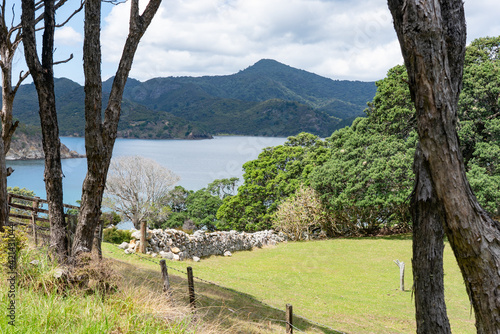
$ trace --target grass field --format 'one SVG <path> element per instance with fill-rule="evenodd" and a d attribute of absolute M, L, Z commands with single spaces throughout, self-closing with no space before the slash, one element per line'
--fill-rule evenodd
<path fill-rule="evenodd" d="M 187 266 L 192 266 L 195 275 L 252 297 L 261 302 L 283 310 L 288 302 L 293 305 L 294 313 L 346 333 L 415 333 L 414 306 L 411 290 L 412 285 L 411 262 L 411 240 L 409 235 L 387 237 L 351 239 L 339 239 L 309 242 L 285 243 L 277 246 L 236 253 L 231 257 L 211 257 L 198 262 L 166 262 L 169 267 L 185 271 Z M 239 332 L 245 333 L 244 327 L 261 321 L 260 326 L 283 315 L 249 298 L 242 298 L 237 294 L 218 289 L 207 284 L 195 281 L 200 306 L 209 310 L 207 317 L 223 317 L 224 321 L 237 326 Z M 445 248 L 445 288 L 449 319 L 454 333 L 475 333 L 474 319 L 460 272 L 448 243 Z M 159 266 L 152 262 L 143 260 L 133 255 L 126 255 L 114 245 L 103 244 L 104 255 L 133 265 L 136 271 L 147 270 L 151 277 L 159 276 Z M 393 263 L 397 259 L 406 263 L 406 283 L 407 291 L 399 291 L 399 268 Z M 298 327 L 307 332 L 332 333 L 328 329 L 314 326 L 306 321 L 298 323 Z M 181 275 L 177 280 L 178 284 L 185 284 L 181 274 L 170 269 L 170 275 Z M 282 330 L 269 325 L 262 333 Z M 215 310 L 225 308 L 224 315 Z M 248 333 L 257 331 L 246 329 Z"/>

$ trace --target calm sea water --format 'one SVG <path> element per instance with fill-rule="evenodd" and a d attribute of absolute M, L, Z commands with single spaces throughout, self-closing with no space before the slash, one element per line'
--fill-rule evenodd
<path fill-rule="evenodd" d="M 113 157 L 138 155 L 152 159 L 176 173 L 181 178 L 178 184 L 190 190 L 199 190 L 215 179 L 238 177 L 242 180 L 243 171 L 242 166 L 245 162 L 256 159 L 263 148 L 283 144 L 287 138 L 252 137 L 242 136 L 215 137 L 211 140 L 157 140 L 117 139 L 114 148 Z M 44 163 L 42 159 L 32 161 L 11 161 L 6 164 L 16 170 L 8 179 L 8 186 L 17 186 L 27 188 L 34 191 L 37 196 L 46 198 L 46 194 L 43 179 Z M 86 172 L 87 164 L 86 159 L 65 159 L 62 163 L 63 172 L 65 176 L 63 180 L 64 203 L 74 204 L 81 198 L 81 188 Z M 71 149 L 83 154 L 85 153 L 84 138 L 61 137 L 61 142 Z"/>

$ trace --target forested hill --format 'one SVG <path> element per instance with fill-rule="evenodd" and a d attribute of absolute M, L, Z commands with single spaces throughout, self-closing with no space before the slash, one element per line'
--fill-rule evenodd
<path fill-rule="evenodd" d="M 157 138 L 205 138 L 217 134 L 259 135 L 272 136 L 289 136 L 304 131 L 321 136 L 328 136 L 339 127 L 349 125 L 354 118 L 363 114 L 367 102 L 373 99 L 376 89 L 375 82 L 345 81 L 332 80 L 312 73 L 290 67 L 273 60 L 265 59 L 235 74 L 222 76 L 154 78 L 145 82 L 129 79 L 123 97 L 123 114 L 120 124 L 119 136 L 124 137 Z M 67 79 L 56 79 L 56 91 L 61 135 L 83 135 L 84 127 L 83 104 L 83 87 Z M 35 91 L 33 85 L 26 85 L 21 87 L 16 98 L 14 116 L 30 124 L 38 124 L 37 103 Z M 109 92 L 112 82 L 112 78 L 103 83 L 104 96 Z"/>

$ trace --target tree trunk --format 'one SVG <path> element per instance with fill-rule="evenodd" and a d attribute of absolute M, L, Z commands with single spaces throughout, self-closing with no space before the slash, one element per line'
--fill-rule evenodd
<path fill-rule="evenodd" d="M 11 139 L 13 134 L 19 123 L 18 121 L 13 123 L 13 103 L 15 94 L 20 84 L 26 76 L 21 75 L 18 83 L 14 89 L 12 87 L 12 65 L 15 52 L 20 42 L 21 38 L 19 31 L 15 32 L 13 28 L 9 29 L 6 24 L 5 19 L 5 4 L 2 4 L 2 10 L 3 14 L 0 19 L 0 66 L 2 73 L 2 105 L 1 116 L 0 143 L 0 231 L 3 230 L 3 226 L 8 224 L 7 184 L 7 179 L 6 162 L 5 157 L 10 148 Z M 10 39 L 13 35 L 13 40 Z"/>
<path fill-rule="evenodd" d="M 458 100 L 461 88 L 466 36 L 465 16 L 462 0 L 432 0 L 428 1 L 412 0 L 389 0 L 389 5 L 409 76 L 410 89 L 417 113 L 417 128 L 424 162 L 428 164 L 429 178 L 436 195 L 436 202 L 442 205 L 447 235 L 464 278 L 465 285 L 475 312 L 477 333 L 500 333 L 500 224 L 492 219 L 488 215 L 479 205 L 467 181 L 456 130 Z"/>
<path fill-rule="evenodd" d="M 8 224 L 9 220 L 8 216 L 9 210 L 8 211 L 7 190 L 7 172 L 6 167 L 5 154 L 3 154 L 4 146 L 4 142 L 2 138 L 0 138 L 0 232 L 4 232 L 4 226 Z M 0 128 L 0 137 L 2 130 Z"/>
<path fill-rule="evenodd" d="M 26 61 L 34 82 L 37 91 L 39 104 L 39 112 L 42 131 L 42 143 L 45 156 L 45 165 L 44 178 L 47 195 L 50 223 L 50 248 L 62 263 L 67 260 L 67 238 L 63 204 L 62 173 L 60 151 L 60 144 L 55 101 L 53 67 L 53 49 L 55 22 L 55 15 L 54 0 L 44 0 L 44 29 L 42 47 L 42 62 L 39 61 L 36 47 L 35 24 L 35 4 L 33 0 L 22 0 L 22 9 L 23 42 Z"/>
<path fill-rule="evenodd" d="M 142 15 L 139 15 L 139 7 L 138 0 L 131 0 L 130 29 L 113 83 L 110 94 L 109 101 L 104 114 L 104 123 L 101 118 L 102 95 L 101 86 L 101 69 L 100 30 L 101 0 L 88 0 L 85 5 L 84 71 L 85 75 L 85 117 L 86 121 L 85 134 L 85 142 L 87 158 L 87 174 L 82 187 L 82 196 L 79 219 L 72 250 L 72 256 L 76 257 L 80 252 L 90 252 L 92 248 L 93 233 L 99 221 L 99 214 L 101 207 L 105 184 L 117 132 L 121 109 L 121 102 L 125 86 L 139 42 L 159 7 L 161 0 L 150 0 Z"/>
<path fill-rule="evenodd" d="M 428 166 L 423 159 L 419 146 L 416 151 L 414 164 L 415 180 L 415 187 L 412 193 L 411 210 L 413 221 L 413 256 L 412 260 L 417 330 L 417 334 L 438 333 L 452 333 L 447 315 L 444 292 L 443 271 L 444 230 L 443 223 L 443 208 L 437 201 L 430 177 Z"/>

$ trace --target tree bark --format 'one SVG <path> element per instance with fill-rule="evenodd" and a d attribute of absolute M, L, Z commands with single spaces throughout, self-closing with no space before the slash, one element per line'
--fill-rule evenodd
<path fill-rule="evenodd" d="M 465 16 L 462 0 L 388 0 L 389 5 L 409 76 L 410 90 L 417 111 L 417 127 L 423 159 L 428 166 L 430 181 L 435 192 L 436 202 L 442 205 L 446 227 L 445 230 L 464 278 L 466 288 L 475 312 L 477 333 L 500 333 L 500 224 L 492 219 L 488 215 L 480 206 L 467 181 L 456 130 L 458 100 L 462 84 L 462 74 L 465 50 L 466 34 Z"/>
<path fill-rule="evenodd" d="M 0 129 L 0 231 L 3 230 L 3 226 L 8 224 L 7 184 L 7 179 L 6 162 L 5 157 L 9 150 L 12 136 L 19 123 L 18 121 L 13 122 L 13 104 L 15 95 L 18 88 L 22 81 L 27 77 L 27 73 L 20 75 L 17 85 L 13 88 L 12 85 L 12 68 L 13 58 L 21 39 L 20 29 L 13 27 L 9 28 L 6 23 L 5 9 L 5 1 L 0 6 L 0 65 L 2 77 L 2 100 L 1 121 L 2 125 Z"/>
<path fill-rule="evenodd" d="M 35 30 L 35 5 L 34 0 L 22 0 L 22 24 L 23 32 L 22 36 L 26 61 L 34 82 L 37 91 L 39 104 L 39 112 L 42 131 L 42 143 L 45 156 L 45 165 L 44 178 L 47 195 L 50 223 L 50 247 L 60 261 L 64 262 L 67 258 L 67 238 L 63 204 L 62 173 L 60 151 L 60 144 L 55 101 L 53 66 L 53 55 L 55 20 L 55 13 L 54 0 L 44 0 L 44 29 L 42 47 L 42 59 L 41 64 L 37 54 Z"/>
<path fill-rule="evenodd" d="M 105 184 L 114 146 L 121 109 L 121 101 L 125 86 L 139 42 L 161 4 L 161 0 L 150 0 L 142 15 L 139 14 L 139 7 L 138 0 L 131 0 L 131 8 L 129 32 L 111 90 L 108 104 L 104 113 L 104 122 L 101 116 L 102 97 L 101 86 L 101 71 L 100 30 L 101 0 L 88 0 L 85 5 L 84 71 L 85 75 L 85 118 L 86 122 L 85 133 L 85 142 L 87 158 L 87 173 L 82 188 L 82 195 L 79 220 L 72 249 L 72 256 L 76 257 L 80 252 L 91 252 L 93 232 L 98 224 Z"/>
<path fill-rule="evenodd" d="M 428 164 L 424 161 L 420 147 L 417 147 L 414 164 L 415 186 L 411 196 L 411 211 L 413 222 L 413 253 L 412 264 L 413 272 L 417 330 L 417 334 L 440 333 L 452 333 L 447 315 L 444 292 L 443 270 L 444 230 L 443 222 L 444 216 L 442 205 L 438 201 L 431 181 L 429 168 Z"/>

